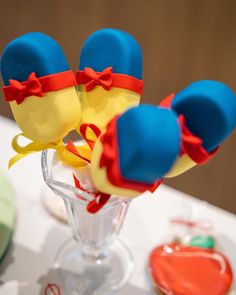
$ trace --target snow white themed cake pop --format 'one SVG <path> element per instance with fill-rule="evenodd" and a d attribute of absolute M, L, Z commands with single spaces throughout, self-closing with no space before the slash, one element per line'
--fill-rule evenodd
<path fill-rule="evenodd" d="M 22 135 L 37 143 L 33 148 L 40 151 L 40 145 L 47 147 L 44 143 L 56 144 L 60 141 L 72 130 L 76 128 L 81 118 L 81 107 L 77 95 L 75 87 L 76 83 L 74 73 L 69 68 L 62 49 L 56 41 L 47 35 L 37 32 L 33 32 L 21 36 L 10 42 L 4 49 L 1 60 L 1 71 L 3 80 L 5 85 L 3 88 L 5 99 L 10 105 L 14 118 L 21 129 L 23 133 Z"/>
<path fill-rule="evenodd" d="M 155 106 L 149 105 L 141 105 L 130 109 L 121 115 L 113 118 L 108 124 L 104 133 L 99 138 L 96 143 L 92 154 L 91 165 L 91 173 L 92 179 L 96 187 L 104 193 L 115 194 L 132 197 L 136 196 L 147 190 L 153 191 L 160 183 L 161 179 L 171 168 L 179 153 L 180 147 L 180 127 L 175 112 Z"/>
<path fill-rule="evenodd" d="M 83 45 L 80 56 L 79 68 L 76 73 L 76 79 L 79 87 L 78 92 L 82 107 L 82 118 L 80 124 L 89 123 L 95 124 L 99 129 L 103 131 L 110 120 L 116 115 L 122 113 L 130 107 L 138 105 L 143 88 L 142 73 L 142 52 L 140 46 L 133 36 L 121 30 L 106 28 L 97 31 L 91 34 L 86 40 Z"/>
<path fill-rule="evenodd" d="M 198 164 L 203 164 L 213 157 L 222 142 L 226 139 L 236 126 L 236 96 L 230 88 L 225 84 L 221 82 L 210 80 L 202 80 L 193 83 L 176 95 L 171 95 L 162 101 L 160 106 L 171 108 L 178 114 L 183 127 L 182 130 L 182 139 L 184 142 L 184 148 L 181 152 L 180 156 L 167 176 L 168 177 L 176 176 L 184 172 Z"/>

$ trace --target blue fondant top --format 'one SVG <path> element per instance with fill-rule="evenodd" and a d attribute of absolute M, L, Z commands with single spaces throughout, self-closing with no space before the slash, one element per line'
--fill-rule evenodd
<path fill-rule="evenodd" d="M 103 71 L 106 67 L 113 67 L 113 73 L 119 73 L 126 74 L 137 78 L 142 80 L 142 55 L 141 48 L 135 39 L 129 34 L 123 31 L 114 29 L 107 28 L 105 29 L 99 30 L 90 35 L 83 45 L 80 57 L 80 62 L 79 69 L 83 71 L 85 67 L 90 67 L 99 72 Z"/>
<path fill-rule="evenodd" d="M 236 96 L 228 86 L 221 82 L 209 80 L 196 81 L 176 95 L 172 103 L 172 108 L 179 114 L 184 114 L 186 118 L 186 124 L 192 132 L 203 140 L 203 146 L 210 152 L 219 145 L 226 138 L 236 125 Z"/>
<path fill-rule="evenodd" d="M 14 79 L 20 81 L 25 81 L 32 72 L 35 72 L 38 77 L 44 76 L 52 74 L 69 70 L 67 62 L 64 54 L 59 44 L 53 39 L 47 35 L 37 32 L 31 32 L 33 33 L 28 33 L 17 38 L 10 42 L 5 48 L 2 55 L 1 62 L 1 71 L 3 79 L 5 85 L 9 85 L 9 79 Z"/>
<path fill-rule="evenodd" d="M 180 128 L 178 123 L 177 116 L 174 112 L 167 109 L 149 105 L 139 105 L 141 106 L 130 109 L 118 118 L 117 127 L 120 164 L 121 174 L 127 179 L 141 182 L 149 184 L 153 184 L 158 179 L 164 176 L 170 169 L 179 154 L 180 148 Z"/>

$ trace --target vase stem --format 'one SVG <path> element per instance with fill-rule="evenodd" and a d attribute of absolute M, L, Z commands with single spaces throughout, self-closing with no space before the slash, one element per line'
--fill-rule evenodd
<path fill-rule="evenodd" d="M 104 259 L 108 256 L 108 250 L 106 247 L 98 248 L 94 247 L 90 245 L 83 245 L 81 250 L 83 258 L 88 262 L 99 264 L 101 264 Z"/>

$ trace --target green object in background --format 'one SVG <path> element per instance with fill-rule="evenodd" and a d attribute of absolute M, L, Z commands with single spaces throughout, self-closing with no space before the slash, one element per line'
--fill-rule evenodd
<path fill-rule="evenodd" d="M 15 221 L 16 208 L 14 195 L 11 186 L 9 182 L 5 177 L 0 174 L 0 262 L 1 262 L 8 249 L 10 245 L 12 235 Z"/>
<path fill-rule="evenodd" d="M 211 236 L 196 236 L 192 238 L 189 243 L 189 246 L 198 247 L 209 249 L 213 249 L 215 246 L 215 241 L 213 237 Z"/>

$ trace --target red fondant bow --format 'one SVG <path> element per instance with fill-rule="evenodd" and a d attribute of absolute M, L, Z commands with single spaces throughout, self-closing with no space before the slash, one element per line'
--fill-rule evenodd
<path fill-rule="evenodd" d="M 186 120 L 184 115 L 180 114 L 178 117 L 181 129 L 181 143 L 180 156 L 186 154 L 195 162 L 199 164 L 203 164 L 210 160 L 215 154 L 218 151 L 219 147 L 215 148 L 213 151 L 209 152 L 203 147 L 203 142 L 201 138 L 193 134 L 186 124 Z M 175 94 L 171 93 L 171 94 L 162 100 L 159 105 L 166 108 L 171 109 L 171 105 L 173 100 L 175 96 Z"/>
<path fill-rule="evenodd" d="M 20 82 L 16 80 L 10 79 L 9 81 L 12 88 L 12 91 L 14 94 L 15 99 L 18 105 L 22 103 L 26 97 L 34 95 L 36 96 L 43 97 L 44 95 L 43 91 L 42 90 L 42 85 L 34 72 L 32 72 L 29 76 L 27 80 L 24 82 Z"/>
<path fill-rule="evenodd" d="M 84 71 L 84 74 L 88 80 L 85 85 L 86 89 L 86 91 L 91 91 L 96 85 L 100 85 L 106 90 L 110 90 L 112 86 L 113 78 L 112 67 L 109 67 L 105 69 L 101 72 L 100 73 L 96 73 L 92 68 L 88 68 L 86 67 Z"/>
<path fill-rule="evenodd" d="M 213 151 L 209 152 L 202 146 L 203 142 L 201 138 L 197 136 L 196 136 L 190 131 L 186 125 L 186 120 L 184 116 L 185 115 L 179 115 L 178 119 L 180 124 L 182 133 L 181 136 L 182 141 L 180 155 L 188 154 L 191 159 L 195 162 L 199 164 L 203 164 L 209 161 L 215 154 L 218 151 L 219 147 L 215 148 Z"/>

